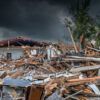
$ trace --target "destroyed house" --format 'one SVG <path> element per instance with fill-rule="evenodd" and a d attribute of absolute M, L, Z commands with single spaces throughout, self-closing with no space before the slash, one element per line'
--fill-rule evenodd
<path fill-rule="evenodd" d="M 28 46 L 32 47 L 36 46 L 37 47 L 47 46 L 48 44 L 44 42 L 40 42 L 32 40 L 33 39 L 19 37 L 17 38 L 16 38 L 5 40 L 0 41 L 0 58 L 14 59 L 18 59 L 22 57 L 24 55 L 23 51 L 23 47 L 21 46 Z"/>

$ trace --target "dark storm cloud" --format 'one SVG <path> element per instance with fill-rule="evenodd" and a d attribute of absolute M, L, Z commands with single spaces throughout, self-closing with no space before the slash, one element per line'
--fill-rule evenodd
<path fill-rule="evenodd" d="M 63 23 L 65 16 L 69 15 L 68 10 L 69 9 L 75 5 L 76 1 L 77 0 L 0 0 L 0 37 L 3 38 L 20 36 L 26 36 L 31 37 L 35 39 L 45 39 L 54 40 L 61 39 L 65 33 L 66 34 L 67 34 L 69 38 L 69 35 Z M 100 0 L 96 0 L 99 1 L 100 1 Z M 69 5 L 71 4 L 72 6 Z M 95 13 L 95 10 L 94 11 Z"/>
<path fill-rule="evenodd" d="M 42 39 L 57 39 L 61 38 L 63 33 L 65 33 L 65 29 L 63 24 L 61 24 L 60 19 L 63 15 L 64 17 L 64 11 L 63 7 L 56 5 L 56 7 L 54 1 L 52 5 L 51 2 L 44 0 L 33 0 L 35 1 L 29 0 L 30 1 L 26 0 L 3 0 L 0 3 L 0 27 L 4 29 L 1 30 L 4 32 L 1 34 L 3 34 L 2 36 L 6 37 L 13 36 L 17 36 L 11 34 L 23 35 L 32 37 Z M 11 33 L 11 29 L 12 30 L 17 31 L 13 33 L 13 31 Z M 7 31 L 3 31 L 5 28 L 6 30 Z"/>

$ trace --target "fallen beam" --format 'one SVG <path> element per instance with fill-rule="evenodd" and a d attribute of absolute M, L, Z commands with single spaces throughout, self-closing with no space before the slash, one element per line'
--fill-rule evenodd
<path fill-rule="evenodd" d="M 72 72 L 81 72 L 93 70 L 100 69 L 100 65 L 97 65 L 93 66 L 86 66 L 75 68 L 73 68 L 69 71 Z"/>
<path fill-rule="evenodd" d="M 69 61 L 69 58 L 71 62 L 71 60 L 74 61 L 79 61 L 77 60 L 81 61 L 83 60 L 84 61 L 93 61 L 100 62 L 100 58 L 90 57 L 86 57 L 74 56 L 67 56 L 68 58 L 63 60 L 68 61 Z"/>
<path fill-rule="evenodd" d="M 90 82 L 88 81 L 92 82 L 90 81 L 100 80 L 100 76 L 96 76 L 96 77 L 89 78 L 77 79 L 73 79 L 67 81 L 69 82 Z"/>

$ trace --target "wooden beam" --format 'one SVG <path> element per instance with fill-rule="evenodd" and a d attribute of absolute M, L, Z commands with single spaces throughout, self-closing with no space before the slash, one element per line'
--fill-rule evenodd
<path fill-rule="evenodd" d="M 81 72 L 93 70 L 100 69 L 100 65 L 97 65 L 93 66 L 86 66 L 75 68 L 73 68 L 69 71 L 72 72 Z"/>

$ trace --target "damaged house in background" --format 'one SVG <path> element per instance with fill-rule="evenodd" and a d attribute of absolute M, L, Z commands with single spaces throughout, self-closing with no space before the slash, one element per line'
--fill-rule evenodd
<path fill-rule="evenodd" d="M 26 48 L 28 56 L 40 54 L 44 53 L 48 55 L 48 59 L 50 59 L 50 57 L 53 57 L 57 55 L 61 54 L 59 50 L 56 49 L 58 48 L 52 47 L 54 46 L 50 43 L 42 42 L 34 41 L 31 39 L 19 37 L 17 38 L 15 38 L 7 40 L 0 41 L 0 58 L 14 59 L 18 59 L 24 56 L 25 50 Z"/>

